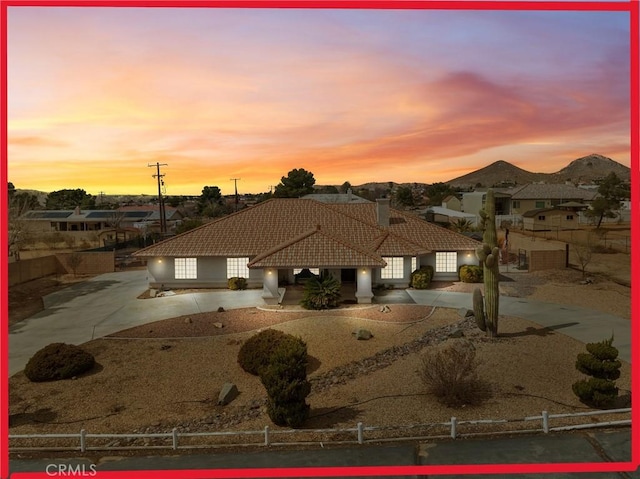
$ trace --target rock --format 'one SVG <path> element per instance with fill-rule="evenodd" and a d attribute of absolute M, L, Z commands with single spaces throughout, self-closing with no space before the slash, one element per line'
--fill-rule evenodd
<path fill-rule="evenodd" d="M 169 345 L 163 344 L 165 345 L 162 345 L 160 349 L 163 350 L 167 350 L 171 348 L 173 346 Z"/>
<path fill-rule="evenodd" d="M 384 305 L 378 310 L 381 312 L 386 313 L 390 312 L 390 309 L 388 305 Z"/>
<path fill-rule="evenodd" d="M 219 308 L 218 306 L 217 312 L 220 313 L 225 312 L 225 309 L 224 308 L 220 306 Z"/>
<path fill-rule="evenodd" d="M 463 318 L 468 318 L 466 317 L 474 316 L 474 311 L 466 308 L 461 308 L 459 309 L 458 310 L 458 315 Z"/>
<path fill-rule="evenodd" d="M 217 322 L 213 324 L 215 328 L 220 329 L 221 329 L 225 326 L 222 323 L 218 322 Z"/>
<path fill-rule="evenodd" d="M 368 330 L 360 328 L 354 332 L 354 333 L 357 340 L 368 340 L 372 338 L 373 337 L 372 333 Z"/>
<path fill-rule="evenodd" d="M 457 328 L 456 328 L 449 333 L 448 338 L 460 338 L 464 337 L 464 333 L 461 329 Z"/>
<path fill-rule="evenodd" d="M 192 322 L 191 318 L 187 317 L 189 318 L 185 318 L 184 323 L 187 324 L 191 324 Z"/>
<path fill-rule="evenodd" d="M 149 296 L 152 298 L 156 297 L 157 293 L 157 290 L 152 288 L 149 291 Z"/>
<path fill-rule="evenodd" d="M 217 405 L 226 405 L 230 403 L 234 399 L 238 396 L 239 392 L 235 384 L 231 383 L 225 383 L 223 386 L 219 395 Z"/>

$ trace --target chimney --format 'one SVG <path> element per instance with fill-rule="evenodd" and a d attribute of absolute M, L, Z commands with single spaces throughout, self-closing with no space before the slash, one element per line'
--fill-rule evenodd
<path fill-rule="evenodd" d="M 74 214 L 76 215 L 80 215 L 81 213 L 81 211 L 80 206 L 76 206 L 76 208 L 74 210 Z"/>
<path fill-rule="evenodd" d="M 390 209 L 390 200 L 387 198 L 383 198 L 379 199 L 376 199 L 377 207 L 377 219 L 378 225 L 387 228 L 389 227 Z"/>
<path fill-rule="evenodd" d="M 352 200 L 352 189 L 350 188 L 348 188 L 347 193 L 347 201 L 349 204 Z"/>

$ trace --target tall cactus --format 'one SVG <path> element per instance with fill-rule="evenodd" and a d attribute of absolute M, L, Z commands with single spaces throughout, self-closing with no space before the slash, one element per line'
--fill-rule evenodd
<path fill-rule="evenodd" d="M 476 249 L 476 255 L 483 267 L 484 277 L 484 299 L 479 288 L 474 291 L 473 298 L 473 305 L 475 318 L 480 329 L 487 332 L 488 337 L 494 337 L 498 335 L 499 285 L 499 249 L 497 245 L 497 238 L 495 222 L 495 203 L 493 189 L 487 190 L 485 209 L 480 212 L 482 220 L 481 225 L 484 231 L 482 246 Z"/>

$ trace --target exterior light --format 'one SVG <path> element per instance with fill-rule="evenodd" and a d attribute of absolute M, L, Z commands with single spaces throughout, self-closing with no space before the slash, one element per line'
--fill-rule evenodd
<path fill-rule="evenodd" d="M 162 259 L 158 259 L 157 263 L 158 261 L 158 263 L 162 263 Z"/>

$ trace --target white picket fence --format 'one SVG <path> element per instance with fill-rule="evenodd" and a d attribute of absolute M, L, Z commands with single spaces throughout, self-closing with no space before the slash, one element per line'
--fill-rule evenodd
<path fill-rule="evenodd" d="M 549 432 L 631 425 L 631 418 L 619 420 L 597 421 L 584 424 L 571 424 L 552 427 L 552 420 L 593 416 L 601 416 L 632 413 L 630 408 L 566 414 L 550 414 L 545 410 L 539 415 L 519 419 L 477 420 L 460 421 L 452 416 L 448 422 L 399 426 L 366 426 L 359 421 L 354 428 L 332 429 L 306 429 L 272 430 L 267 425 L 263 430 L 211 432 L 179 432 L 174 428 L 171 432 L 147 434 L 92 434 L 83 429 L 77 434 L 9 435 L 9 452 L 28 451 L 74 450 L 82 452 L 98 450 L 171 449 L 169 450 L 250 446 L 287 446 L 337 444 L 359 444 L 414 440 L 445 439 L 490 435 Z M 519 422 L 526 424 L 525 428 L 504 428 L 505 424 Z M 216 439 L 217 441 L 207 443 L 197 442 L 203 438 Z M 120 445 L 121 440 L 130 440 L 130 444 Z M 248 436 L 254 437 L 247 441 L 237 441 Z M 14 445 L 27 440 L 29 445 Z M 46 445 L 32 443 L 38 441 L 49 443 Z M 483 428 L 490 430 L 477 431 Z"/>

